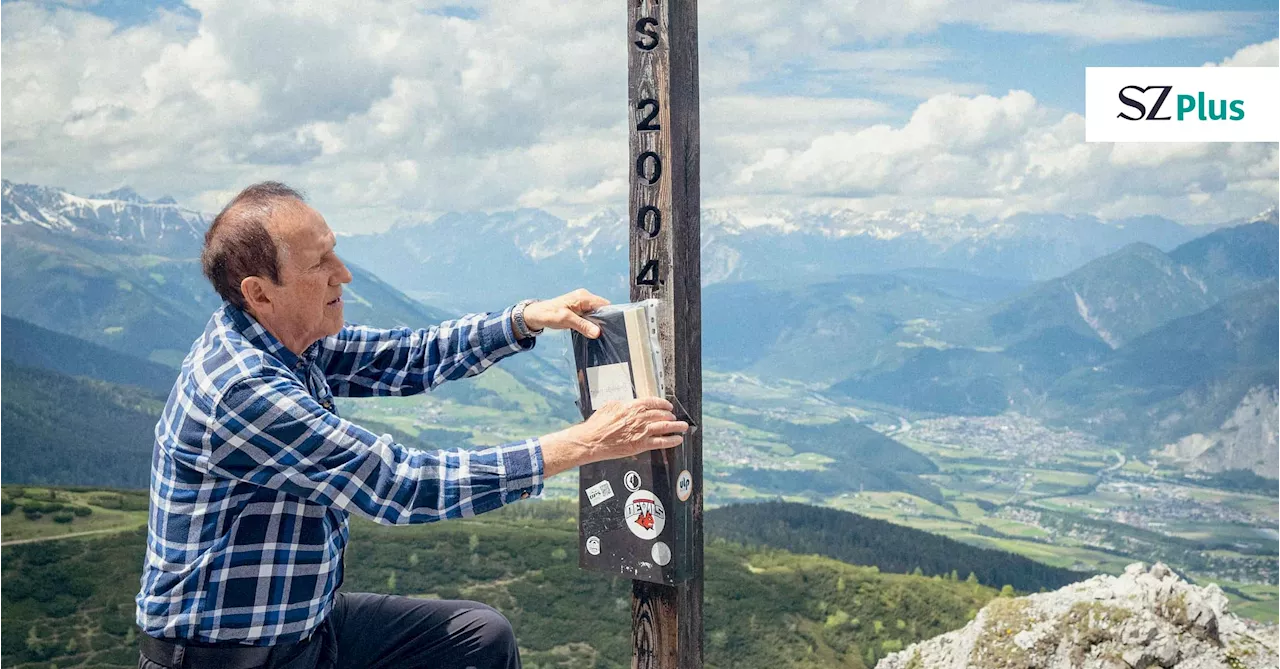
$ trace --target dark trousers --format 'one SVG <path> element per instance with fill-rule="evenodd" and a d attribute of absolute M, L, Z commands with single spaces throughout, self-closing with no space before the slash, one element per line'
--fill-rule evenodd
<path fill-rule="evenodd" d="M 308 641 L 286 648 L 274 648 L 262 669 L 354 669 L 358 668 L 451 669 L 520 669 L 521 665 L 514 633 L 509 622 L 501 613 L 486 605 L 470 601 L 421 599 L 373 594 L 339 592 L 329 617 Z M 189 656 L 180 668 L 168 663 L 158 663 L 144 656 L 140 660 L 139 669 L 218 669 L 194 664 Z"/>

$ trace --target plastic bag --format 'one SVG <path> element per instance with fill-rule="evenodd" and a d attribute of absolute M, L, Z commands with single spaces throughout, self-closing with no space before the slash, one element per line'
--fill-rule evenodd
<path fill-rule="evenodd" d="M 601 328 L 601 335 L 595 340 L 571 330 L 571 348 L 574 361 L 575 382 L 579 391 L 578 406 L 584 419 L 609 400 L 628 401 L 637 397 L 665 396 L 661 352 L 657 332 L 657 299 L 639 302 L 606 306 L 585 317 Z"/>

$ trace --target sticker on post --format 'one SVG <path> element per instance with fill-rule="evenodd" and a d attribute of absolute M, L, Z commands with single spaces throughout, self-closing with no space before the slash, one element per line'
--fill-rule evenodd
<path fill-rule="evenodd" d="M 586 550 L 590 555 L 595 556 L 600 555 L 600 539 L 596 536 L 592 536 L 587 539 L 585 544 Z"/>
<path fill-rule="evenodd" d="M 586 491 L 587 496 L 592 506 L 596 506 L 605 501 L 614 497 L 614 493 L 608 480 L 604 480 L 587 488 Z"/>
<path fill-rule="evenodd" d="M 635 470 L 628 470 L 624 476 L 624 484 L 627 489 L 632 492 L 636 491 L 641 487 L 642 481 L 640 476 Z"/>
<path fill-rule="evenodd" d="M 659 536 L 665 527 L 665 510 L 661 502 L 654 494 L 649 491 L 641 489 L 634 492 L 628 497 L 624 510 L 625 524 L 634 535 L 644 540 L 650 540 Z"/>
<path fill-rule="evenodd" d="M 693 490 L 693 483 L 691 473 L 687 470 L 682 470 L 677 478 L 676 487 L 677 498 L 682 502 L 687 501 L 690 497 Z"/>
<path fill-rule="evenodd" d="M 657 541 L 652 548 L 652 556 L 654 561 L 660 566 L 665 566 L 671 561 L 671 551 L 668 545 L 661 541 Z"/>

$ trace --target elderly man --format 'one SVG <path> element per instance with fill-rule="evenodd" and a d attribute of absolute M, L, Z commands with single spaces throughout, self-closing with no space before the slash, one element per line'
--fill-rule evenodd
<path fill-rule="evenodd" d="M 582 316 L 608 302 L 582 289 L 547 301 L 524 301 L 499 313 L 475 313 L 426 329 L 378 329 L 344 324 L 342 291 L 353 276 L 335 253 L 335 238 L 325 221 L 295 190 L 271 181 L 245 188 L 215 219 L 207 233 L 202 258 L 204 272 L 224 301 L 186 357 L 155 432 L 147 555 L 137 601 L 137 620 L 142 629 L 140 667 L 246 669 L 252 667 L 520 667 L 518 650 L 509 622 L 485 604 L 339 592 L 351 512 L 384 524 L 411 524 L 475 515 L 541 493 L 545 478 L 581 464 L 676 446 L 689 426 L 675 419 L 669 402 L 654 398 L 607 405 L 584 422 L 552 434 L 476 451 L 417 451 L 339 417 L 332 398 L 407 395 L 479 373 L 505 357 L 531 348 L 542 329 L 572 329 L 594 338 L 599 330 Z"/>

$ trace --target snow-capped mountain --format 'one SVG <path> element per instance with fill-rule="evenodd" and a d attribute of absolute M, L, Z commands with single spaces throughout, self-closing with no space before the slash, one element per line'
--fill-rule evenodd
<path fill-rule="evenodd" d="M 176 367 L 220 301 L 201 273 L 199 258 L 202 240 L 213 216 L 183 208 L 167 198 L 149 201 L 128 188 L 83 198 L 60 189 L 4 182 L 2 200 L 4 315 Z M 414 302 L 354 264 L 347 314 L 353 321 L 389 326 L 443 321 L 447 314 Z"/>
<path fill-rule="evenodd" d="M 117 241 L 142 242 L 152 247 L 171 248 L 198 248 L 212 216 L 180 207 L 173 199 L 167 197 L 152 201 L 145 199 L 128 187 L 106 193 L 82 197 L 57 188 L 14 183 L 4 179 L 1 205 L 3 226 L 31 226 L 59 232 L 103 237 Z"/>
<path fill-rule="evenodd" d="M 702 217 L 702 276 L 704 284 L 739 281 L 815 281 L 851 274 L 879 273 L 926 266 L 1023 281 L 1055 278 L 1130 243 L 1143 242 L 1165 251 L 1208 231 L 1152 216 L 1110 221 L 1082 215 L 1024 214 L 993 220 L 898 211 L 868 213 L 845 210 L 824 213 L 706 210 Z M 343 235 L 339 252 L 359 265 L 376 268 L 386 281 L 415 297 L 440 306 L 473 308 L 479 301 L 554 294 L 582 286 L 615 299 L 627 298 L 628 219 L 624 212 L 608 209 L 580 219 L 565 220 L 541 210 L 524 209 L 493 213 L 449 213 L 430 220 L 407 220 L 380 234 Z M 197 248 L 212 215 L 183 208 L 169 198 L 149 201 L 127 188 L 84 198 L 57 188 L 3 182 L 4 225 L 37 227 L 142 243 L 153 248 Z"/>
<path fill-rule="evenodd" d="M 1168 250 L 1212 229 L 1187 227 L 1155 216 L 1106 222 L 1090 216 L 1020 215 L 988 222 L 971 217 L 946 217 L 916 212 L 863 213 L 848 211 L 819 214 L 782 212 L 749 213 L 709 210 L 701 216 L 702 276 L 704 285 L 732 281 L 812 281 L 859 273 L 877 273 L 922 267 L 946 268 L 1017 280 L 1042 280 L 1060 276 L 1091 260 L 1138 241 Z M 378 267 L 392 285 L 436 304 L 465 303 L 484 297 L 516 298 L 524 294 L 549 294 L 583 285 L 615 299 L 627 297 L 628 220 L 622 213 L 610 209 L 579 220 L 564 220 L 535 209 L 493 213 L 449 213 L 433 220 L 404 222 L 381 234 L 344 236 L 341 252 L 362 265 Z"/>

